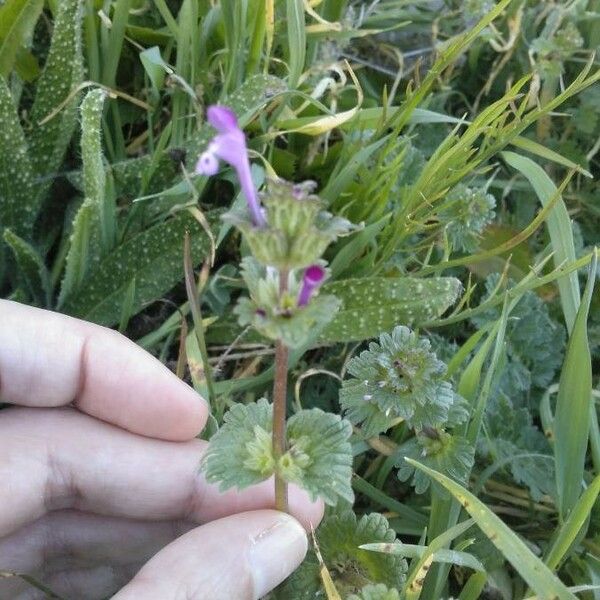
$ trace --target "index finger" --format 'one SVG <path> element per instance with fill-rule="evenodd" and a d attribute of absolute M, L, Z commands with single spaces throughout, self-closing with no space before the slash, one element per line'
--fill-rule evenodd
<path fill-rule="evenodd" d="M 195 437 L 203 427 L 208 413 L 208 407 L 201 397 L 157 360 L 134 343 L 115 331 L 56 313 L 29 307 L 11 301 L 0 300 L 0 401 L 32 407 L 53 407 L 73 404 L 83 412 L 135 433 L 167 440 L 182 441 Z"/>

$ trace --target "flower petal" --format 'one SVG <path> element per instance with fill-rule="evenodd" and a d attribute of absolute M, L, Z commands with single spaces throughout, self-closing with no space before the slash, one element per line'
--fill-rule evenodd
<path fill-rule="evenodd" d="M 210 124 L 221 133 L 227 133 L 239 129 L 237 118 L 233 110 L 226 106 L 220 105 L 213 105 L 207 108 L 207 119 Z"/>

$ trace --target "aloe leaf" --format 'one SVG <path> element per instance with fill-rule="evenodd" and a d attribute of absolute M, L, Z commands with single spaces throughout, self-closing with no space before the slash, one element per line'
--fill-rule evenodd
<path fill-rule="evenodd" d="M 49 274 L 39 253 L 27 242 L 14 233 L 9 229 L 5 229 L 3 236 L 4 240 L 12 251 L 18 271 L 19 276 L 30 295 L 39 306 L 49 306 L 50 302 L 50 291 Z"/>
<path fill-rule="evenodd" d="M 70 94 L 83 80 L 83 65 L 81 41 L 82 0 L 61 0 L 58 5 L 50 49 L 42 74 L 38 81 L 36 94 L 30 117 L 34 126 L 29 138 L 32 164 L 35 172 L 41 178 L 36 196 L 36 211 L 52 182 L 52 178 L 60 167 L 77 122 L 78 94 Z M 61 108 L 52 118 L 42 123 L 52 112 Z M 65 106 L 60 105 L 69 99 Z"/>
<path fill-rule="evenodd" d="M 131 314 L 136 314 L 149 303 L 161 297 L 183 278 L 182 260 L 184 233 L 189 230 L 193 264 L 197 264 L 210 253 L 210 240 L 200 225 L 190 213 L 184 210 L 171 219 L 160 223 L 131 238 L 111 252 L 95 269 L 94 276 L 87 279 L 76 295 L 70 296 L 62 308 L 67 313 L 105 325 L 113 325 L 119 322 L 121 316 L 122 304 L 131 289 L 133 279 L 135 278 L 134 298 L 131 304 Z M 214 224 L 217 217 L 208 219 Z"/>
<path fill-rule="evenodd" d="M 66 258 L 66 266 L 58 301 L 59 308 L 81 286 L 87 273 L 98 266 L 106 250 L 111 246 L 115 228 L 114 217 L 114 207 L 107 205 L 106 181 L 101 142 L 101 124 L 105 94 L 104 90 L 96 89 L 88 92 L 81 105 L 81 125 L 82 129 L 81 150 L 83 163 L 84 191 L 86 197 L 74 218 L 69 248 Z"/>
<path fill-rule="evenodd" d="M 540 560 L 510 528 L 481 501 L 458 483 L 412 459 L 406 458 L 408 462 L 428 475 L 441 485 L 456 498 L 490 540 L 512 565 L 521 576 L 536 593 L 543 598 L 554 598 L 558 600 L 575 600 L 576 598 L 549 568 Z"/>
<path fill-rule="evenodd" d="M 25 45 L 30 37 L 43 7 L 43 0 L 7 0 L 0 8 L 0 75 L 7 77 L 15 65 L 19 52 Z"/>
<path fill-rule="evenodd" d="M 398 279 L 384 278 L 351 279 L 334 282 L 323 287 L 323 293 L 335 295 L 342 303 L 338 312 L 334 318 L 325 328 L 320 337 L 320 341 L 328 343 L 368 339 L 390 330 L 397 324 L 417 324 L 429 319 L 439 316 L 455 302 L 461 289 L 461 284 L 456 278 L 447 277 L 421 279 L 407 277 Z"/>
<path fill-rule="evenodd" d="M 69 242 L 69 248 L 66 258 L 66 265 L 58 300 L 58 307 L 62 308 L 66 300 L 73 292 L 81 287 L 90 263 L 90 252 L 100 247 L 100 232 L 96 209 L 91 199 L 86 199 L 80 207 L 73 221 L 72 230 Z"/>
<path fill-rule="evenodd" d="M 36 213 L 36 205 L 33 201 L 33 174 L 25 138 L 11 94 L 4 78 L 0 75 L 0 122 L 2 126 L 2 131 L 0 135 L 0 226 L 9 227 L 16 235 L 30 240 Z"/>
<path fill-rule="evenodd" d="M 564 520 L 576 504 L 582 486 L 588 442 L 592 396 L 592 375 L 591 356 L 587 333 L 587 322 L 597 269 L 597 253 L 591 263 L 587 286 L 570 335 L 560 378 L 554 422 L 554 447 L 556 463 L 556 472 L 560 514 Z"/>

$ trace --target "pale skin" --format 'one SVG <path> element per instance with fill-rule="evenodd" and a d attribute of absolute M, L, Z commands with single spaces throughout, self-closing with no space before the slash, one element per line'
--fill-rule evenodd
<path fill-rule="evenodd" d="M 306 530 L 319 523 L 324 509 L 320 503 L 311 503 L 303 491 L 290 487 L 290 517 L 273 510 L 273 481 L 241 491 L 222 493 L 205 482 L 197 466 L 207 443 L 196 438 L 206 422 L 208 411 L 205 401 L 157 360 L 115 331 L 54 313 L 0 300 L 0 400 L 13 406 L 0 411 L 0 570 L 31 574 L 64 598 L 135 600 L 257 599 L 269 592 L 299 565 L 307 550 Z M 28 600 L 45 596 L 16 577 L 0 578 L 0 599 Z"/>

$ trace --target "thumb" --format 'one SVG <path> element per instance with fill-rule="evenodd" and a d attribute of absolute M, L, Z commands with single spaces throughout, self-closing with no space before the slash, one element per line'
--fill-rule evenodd
<path fill-rule="evenodd" d="M 223 600 L 257 600 L 268 593 L 296 569 L 302 561 L 307 551 L 307 537 L 304 529 L 293 517 L 273 510 L 258 510 L 234 515 L 214 521 L 190 531 L 164 548 L 146 564 L 127 586 L 114 596 L 112 600 L 173 600 L 177 598 Z"/>

